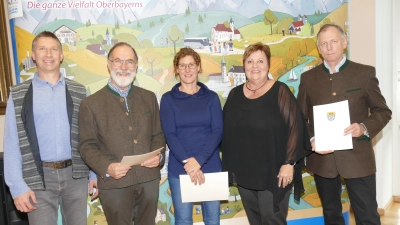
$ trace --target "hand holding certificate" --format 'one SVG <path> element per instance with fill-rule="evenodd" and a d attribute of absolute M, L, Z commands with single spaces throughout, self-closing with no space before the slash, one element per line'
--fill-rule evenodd
<path fill-rule="evenodd" d="M 129 156 L 124 156 L 121 162 L 121 165 L 131 166 L 138 165 L 159 154 L 164 147 L 161 147 L 161 148 L 145 154 Z"/>
<path fill-rule="evenodd" d="M 350 118 L 349 113 L 348 100 L 329 104 L 315 106 L 313 107 L 314 117 L 314 123 L 315 141 L 316 151 L 341 150 L 351 149 L 353 148 L 351 135 L 343 135 L 345 128 L 350 125 Z"/>

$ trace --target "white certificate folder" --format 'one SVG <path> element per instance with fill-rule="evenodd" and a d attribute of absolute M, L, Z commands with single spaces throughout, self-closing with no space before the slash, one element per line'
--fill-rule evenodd
<path fill-rule="evenodd" d="M 145 154 L 129 156 L 125 156 L 122 158 L 121 165 L 125 165 L 130 166 L 138 165 L 144 162 L 161 153 L 161 150 L 165 147 L 161 147 L 161 148 Z"/>
<path fill-rule="evenodd" d="M 183 203 L 192 202 L 214 201 L 221 200 L 228 200 L 229 196 L 228 172 L 218 172 L 214 173 L 204 173 L 205 179 L 205 183 L 201 185 L 192 183 L 189 175 L 180 175 L 179 177 L 180 181 L 182 201 Z"/>
<path fill-rule="evenodd" d="M 324 105 L 313 106 L 314 118 L 314 123 L 315 145 L 316 151 L 339 150 L 347 150 L 353 148 L 351 134 L 344 136 L 344 129 L 350 125 L 349 105 L 347 100 L 343 101 Z"/>

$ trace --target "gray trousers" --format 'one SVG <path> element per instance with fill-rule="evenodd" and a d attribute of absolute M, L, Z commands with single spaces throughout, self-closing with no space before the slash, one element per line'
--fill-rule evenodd
<path fill-rule="evenodd" d="M 29 224 L 32 225 L 58 225 L 58 210 L 60 205 L 63 225 L 87 225 L 87 208 L 88 186 L 88 179 L 84 178 L 80 179 L 72 179 L 72 166 L 67 167 L 67 168 L 55 170 L 53 168 L 43 167 L 46 187 L 46 191 L 34 191 L 36 196 L 37 204 L 32 203 L 37 209 L 29 213 L 28 212 Z"/>
<path fill-rule="evenodd" d="M 99 195 L 108 225 L 132 225 L 133 220 L 135 225 L 154 225 L 157 211 L 157 206 L 159 194 L 159 184 L 160 180 L 156 179 L 145 183 L 137 184 L 125 188 L 103 189 L 99 189 Z"/>

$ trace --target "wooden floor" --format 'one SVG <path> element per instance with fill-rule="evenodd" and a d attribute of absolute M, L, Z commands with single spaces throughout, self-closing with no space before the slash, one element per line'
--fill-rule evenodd
<path fill-rule="evenodd" d="M 400 219 L 399 221 L 400 215 L 400 203 L 393 203 L 391 207 L 386 211 L 384 216 L 381 216 L 381 224 L 384 225 L 400 225 Z M 350 221 L 350 225 L 356 225 L 353 213 L 351 213 Z"/>

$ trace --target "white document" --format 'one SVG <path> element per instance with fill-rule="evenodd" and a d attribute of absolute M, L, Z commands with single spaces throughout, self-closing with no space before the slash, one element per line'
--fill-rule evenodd
<path fill-rule="evenodd" d="M 161 148 L 145 154 L 129 156 L 124 156 L 121 162 L 121 165 L 125 165 L 130 166 L 139 165 L 144 162 L 153 157 L 159 154 L 164 147 L 161 147 Z"/>
<path fill-rule="evenodd" d="M 229 196 L 228 172 L 217 172 L 215 173 L 204 173 L 205 179 L 205 183 L 201 185 L 195 185 L 192 183 L 189 175 L 179 175 L 180 180 L 182 203 L 193 202 L 213 201 L 220 200 L 228 200 Z"/>
<path fill-rule="evenodd" d="M 350 119 L 348 101 L 347 100 L 343 101 L 324 105 L 313 106 L 314 118 L 314 125 L 315 143 L 316 151 L 339 150 L 347 150 L 353 148 L 351 134 L 344 136 L 344 129 L 350 125 Z"/>

